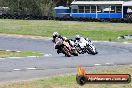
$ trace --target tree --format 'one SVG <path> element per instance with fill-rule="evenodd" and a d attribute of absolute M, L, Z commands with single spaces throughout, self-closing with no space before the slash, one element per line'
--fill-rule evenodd
<path fill-rule="evenodd" d="M 70 6 L 70 3 L 74 0 L 0 0 L 0 7 L 9 7 L 10 9 L 10 14 L 26 15 L 30 15 L 41 16 L 49 16 L 53 15 L 54 12 L 53 9 L 55 6 Z M 126 0 L 125 0 L 123 1 L 128 1 Z"/>
<path fill-rule="evenodd" d="M 53 0 L 53 1 L 56 5 L 57 6 L 70 6 L 70 3 L 74 0 Z"/>
<path fill-rule="evenodd" d="M 52 12 L 50 12 L 54 10 L 52 10 L 54 6 L 54 2 L 53 4 L 50 0 L 0 0 L 1 4 L 0 2 L 0 7 L 9 7 L 10 9 L 10 13 L 12 14 L 25 15 L 29 15 L 42 16 L 47 15 L 45 16 L 52 15 Z"/>

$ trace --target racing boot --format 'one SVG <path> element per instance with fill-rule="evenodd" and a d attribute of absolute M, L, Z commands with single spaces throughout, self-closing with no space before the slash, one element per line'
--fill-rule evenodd
<path fill-rule="evenodd" d="M 60 52 L 61 54 L 60 50 L 57 50 L 58 55 Z"/>

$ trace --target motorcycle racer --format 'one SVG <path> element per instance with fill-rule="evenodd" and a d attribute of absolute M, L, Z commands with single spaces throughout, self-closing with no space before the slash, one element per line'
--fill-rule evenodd
<path fill-rule="evenodd" d="M 68 49 L 71 54 L 71 55 L 78 56 L 78 53 L 76 49 L 74 47 L 74 43 L 73 45 L 71 39 L 67 39 L 66 37 L 63 37 L 64 42 L 63 43 Z"/>
<path fill-rule="evenodd" d="M 54 32 L 53 34 L 53 38 L 52 42 L 56 44 L 54 45 L 55 49 L 59 49 L 57 51 L 58 54 L 62 52 L 59 51 L 61 46 L 63 43 L 63 37 L 62 39 L 61 34 L 60 36 L 58 32 Z"/>
<path fill-rule="evenodd" d="M 71 51 L 71 47 L 72 47 L 70 43 L 70 42 L 67 37 L 63 37 L 64 42 L 63 43 L 67 46 L 70 51 Z"/>
<path fill-rule="evenodd" d="M 53 38 L 52 42 L 55 43 L 55 39 L 58 38 L 63 39 L 63 38 L 58 32 L 54 32 L 52 38 L 53 36 Z"/>
<path fill-rule="evenodd" d="M 84 38 L 79 35 L 76 35 L 75 38 L 75 40 L 74 40 L 76 44 L 83 43 L 81 44 L 85 46 L 87 43 L 92 43 L 92 41 L 88 38 Z"/>
<path fill-rule="evenodd" d="M 81 37 L 80 35 L 76 35 L 75 38 L 74 43 L 75 41 L 75 45 L 80 47 L 81 48 L 81 52 L 80 53 L 84 54 L 85 52 L 85 50 L 84 50 L 87 43 L 88 42 L 84 39 L 86 38 Z"/>
<path fill-rule="evenodd" d="M 87 38 L 80 37 L 80 35 L 76 35 L 75 38 L 75 42 L 76 46 L 79 46 L 81 50 L 80 50 L 82 54 L 86 53 L 87 52 L 89 54 L 93 54 L 94 55 L 98 53 L 96 50 L 95 46 L 93 45 L 92 41 Z"/>

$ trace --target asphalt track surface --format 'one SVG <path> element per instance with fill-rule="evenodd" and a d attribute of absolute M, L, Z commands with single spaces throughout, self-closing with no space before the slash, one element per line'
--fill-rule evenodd
<path fill-rule="evenodd" d="M 94 43 L 96 46 L 99 53 L 98 55 L 90 55 L 86 54 L 77 56 L 79 57 L 74 56 L 69 58 L 70 57 L 64 57 L 64 55 L 62 54 L 57 54 L 55 49 L 54 48 L 53 44 L 50 39 L 39 39 L 23 38 L 9 37 L 1 36 L 0 39 L 0 50 L 6 50 L 25 51 L 31 51 L 49 54 L 49 56 L 39 57 L 30 57 L 20 58 L 4 59 L 0 59 L 0 82 L 6 82 L 15 81 L 26 80 L 43 78 L 51 76 L 61 75 L 63 74 L 76 73 L 77 67 L 81 65 L 88 68 L 90 70 L 94 69 L 95 68 L 100 68 L 112 66 L 121 65 L 132 65 L 132 44 L 117 43 L 103 42 L 96 42 Z"/>

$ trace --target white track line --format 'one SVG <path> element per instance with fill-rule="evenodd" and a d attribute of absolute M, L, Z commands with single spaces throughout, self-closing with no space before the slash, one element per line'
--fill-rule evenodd
<path fill-rule="evenodd" d="M 10 50 L 5 50 L 8 51 L 12 51 Z"/>
<path fill-rule="evenodd" d="M 102 64 L 94 64 L 94 66 L 100 66 Z"/>
<path fill-rule="evenodd" d="M 36 70 L 38 68 L 27 68 L 25 69 L 32 70 Z"/>
<path fill-rule="evenodd" d="M 52 56 L 52 54 L 46 54 L 43 56 Z"/>
<path fill-rule="evenodd" d="M 0 58 L 0 60 L 3 60 L 7 58 L 5 58 Z"/>
<path fill-rule="evenodd" d="M 127 42 L 123 42 L 123 44 L 132 44 L 132 43 Z"/>
<path fill-rule="evenodd" d="M 128 42 L 123 42 L 124 44 L 128 44 Z"/>
<path fill-rule="evenodd" d="M 9 57 L 7 58 L 14 59 L 18 59 L 23 57 Z"/>
<path fill-rule="evenodd" d="M 47 54 L 50 56 L 52 56 L 52 54 Z"/>
<path fill-rule="evenodd" d="M 23 69 L 12 69 L 15 71 L 21 71 Z"/>
<path fill-rule="evenodd" d="M 45 56 L 49 56 L 49 54 L 45 54 Z"/>
<path fill-rule="evenodd" d="M 112 65 L 112 63 L 105 63 L 105 65 Z"/>
<path fill-rule="evenodd" d="M 22 51 L 15 51 L 19 53 L 20 52 Z"/>
<path fill-rule="evenodd" d="M 33 57 L 31 58 L 37 57 L 39 56 L 26 56 L 29 57 Z"/>

